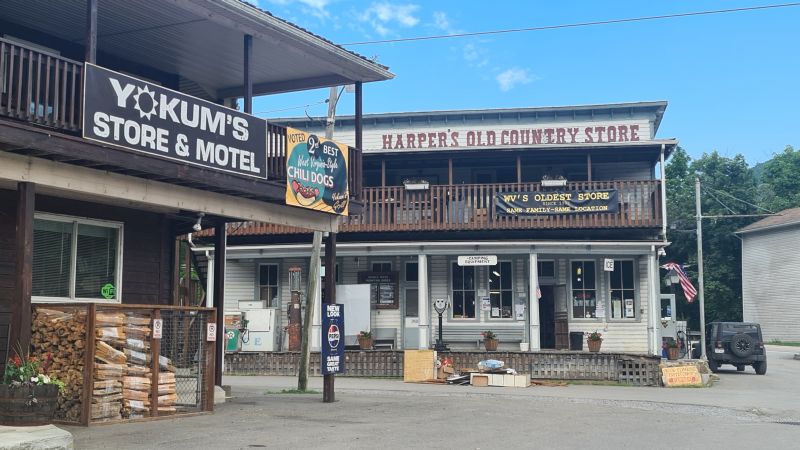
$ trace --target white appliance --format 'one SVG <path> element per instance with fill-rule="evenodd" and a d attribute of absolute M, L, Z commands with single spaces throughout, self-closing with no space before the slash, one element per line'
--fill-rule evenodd
<path fill-rule="evenodd" d="M 247 330 L 241 337 L 242 342 L 241 351 L 246 352 L 260 352 L 275 351 L 276 324 L 277 314 L 276 308 L 263 308 L 261 309 L 246 309 L 242 311 L 244 318 L 247 322 Z"/>

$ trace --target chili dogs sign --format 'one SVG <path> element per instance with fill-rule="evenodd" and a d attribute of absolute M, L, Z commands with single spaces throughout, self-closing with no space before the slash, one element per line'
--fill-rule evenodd
<path fill-rule="evenodd" d="M 84 93 L 83 138 L 215 170 L 262 178 L 266 178 L 266 121 L 219 105 L 87 63 L 84 70 Z"/>
<path fill-rule="evenodd" d="M 496 210 L 498 215 L 511 216 L 527 216 L 561 214 L 602 213 L 617 213 L 619 208 L 618 201 L 618 190 L 587 190 L 585 191 L 556 191 L 534 192 L 518 192 L 498 193 L 495 197 Z"/>
<path fill-rule="evenodd" d="M 329 140 L 324 140 L 313 134 L 287 127 L 287 168 L 286 204 L 341 215 L 347 215 L 349 198 L 348 175 L 348 146 Z"/>

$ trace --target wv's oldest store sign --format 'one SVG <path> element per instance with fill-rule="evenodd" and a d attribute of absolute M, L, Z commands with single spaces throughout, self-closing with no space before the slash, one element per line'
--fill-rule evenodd
<path fill-rule="evenodd" d="M 87 63 L 84 75 L 84 100 L 83 137 L 89 139 L 216 170 L 262 178 L 266 178 L 266 121 L 234 110 Z"/>
<path fill-rule="evenodd" d="M 347 145 L 320 138 L 316 135 L 292 128 L 287 128 L 287 168 L 286 204 L 341 215 L 347 215 L 349 198 L 348 177 L 348 149 Z"/>
<path fill-rule="evenodd" d="M 554 214 L 601 213 L 617 213 L 619 208 L 618 190 L 610 189 L 608 190 L 555 191 L 529 192 L 516 192 L 498 193 L 495 197 L 496 210 L 498 215 L 515 216 L 528 216 Z"/>

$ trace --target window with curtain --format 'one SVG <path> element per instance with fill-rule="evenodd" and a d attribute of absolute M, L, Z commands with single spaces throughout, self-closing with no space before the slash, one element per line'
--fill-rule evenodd
<path fill-rule="evenodd" d="M 103 225 L 79 219 L 61 218 L 54 220 L 44 217 L 36 217 L 34 221 L 33 246 L 33 277 L 32 296 L 39 297 L 71 299 L 117 300 L 118 278 L 119 270 L 118 263 L 120 256 L 119 239 L 120 227 L 115 225 Z"/>

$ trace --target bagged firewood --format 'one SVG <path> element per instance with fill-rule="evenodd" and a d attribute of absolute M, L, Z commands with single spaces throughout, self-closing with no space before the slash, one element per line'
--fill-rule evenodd
<path fill-rule="evenodd" d="M 122 397 L 127 400 L 132 400 L 149 401 L 149 391 L 143 391 L 124 388 L 122 392 Z"/>
<path fill-rule="evenodd" d="M 99 327 L 112 326 L 120 326 L 124 325 L 125 320 L 125 316 L 122 312 L 118 312 L 98 311 L 95 316 L 95 325 Z"/>
<path fill-rule="evenodd" d="M 158 406 L 158 410 L 159 414 L 164 414 L 175 413 L 177 412 L 177 408 L 173 406 Z"/>
<path fill-rule="evenodd" d="M 176 380 L 175 374 L 174 373 L 166 372 L 159 372 L 158 377 L 158 383 L 161 384 L 175 384 Z"/>
<path fill-rule="evenodd" d="M 150 342 L 146 340 L 135 338 L 127 338 L 124 343 L 125 347 L 132 350 L 143 351 L 150 351 Z"/>
<path fill-rule="evenodd" d="M 151 318 L 146 315 L 141 315 L 133 313 L 126 314 L 125 320 L 126 324 L 130 325 L 145 326 L 149 326 L 151 322 Z"/>
<path fill-rule="evenodd" d="M 126 366 L 119 364 L 107 364 L 95 363 L 95 369 L 94 378 L 98 380 L 119 380 L 125 375 Z"/>
<path fill-rule="evenodd" d="M 92 403 L 102 403 L 117 402 L 123 400 L 123 395 L 121 391 L 119 393 L 106 395 L 96 395 L 92 397 Z"/>
<path fill-rule="evenodd" d="M 125 370 L 125 375 L 129 376 L 144 377 L 150 378 L 152 372 L 151 371 L 150 367 L 146 366 L 134 365 L 128 365 Z"/>
<path fill-rule="evenodd" d="M 129 364 L 138 365 L 142 366 L 149 365 L 151 360 L 151 354 L 134 350 L 124 349 L 124 353 L 126 357 Z"/>
<path fill-rule="evenodd" d="M 177 395 L 175 394 L 167 394 L 165 395 L 159 395 L 158 400 L 158 405 L 160 406 L 164 405 L 167 406 L 171 406 L 177 403 Z"/>
<path fill-rule="evenodd" d="M 125 376 L 123 379 L 123 385 L 124 389 L 130 389 L 144 391 L 149 391 L 151 386 L 151 382 L 150 378 L 140 377 Z"/>
<path fill-rule="evenodd" d="M 171 360 L 168 358 L 160 354 L 159 359 L 159 367 L 163 370 L 170 372 L 175 372 L 176 370 L 175 366 L 173 365 Z"/>
<path fill-rule="evenodd" d="M 120 326 L 118 327 L 100 327 L 96 329 L 96 337 L 101 340 L 107 342 L 118 344 L 125 344 L 126 340 L 124 328 Z"/>
<path fill-rule="evenodd" d="M 149 412 L 150 408 L 150 404 L 149 401 L 135 400 L 131 400 L 125 399 L 127 400 L 123 400 L 123 407 L 133 412 Z"/>
<path fill-rule="evenodd" d="M 102 419 L 106 419 L 110 420 L 117 419 L 121 419 L 121 403 L 117 401 L 118 402 L 93 403 L 91 406 L 91 416 L 93 420 Z"/>
<path fill-rule="evenodd" d="M 92 392 L 94 396 L 112 395 L 110 394 L 122 393 L 122 382 L 115 380 L 101 380 L 94 382 L 94 388 Z"/>
<path fill-rule="evenodd" d="M 176 392 L 176 388 L 175 384 L 159 384 L 158 387 L 158 395 L 175 394 Z"/>
<path fill-rule="evenodd" d="M 128 325 L 124 327 L 124 331 L 127 337 L 129 338 L 144 339 L 149 337 L 151 332 L 151 328 L 144 326 L 136 326 Z"/>
<path fill-rule="evenodd" d="M 117 350 L 112 347 L 106 343 L 102 341 L 96 341 L 96 347 L 95 358 L 99 360 L 107 363 L 118 364 L 125 364 L 127 359 L 124 353 Z"/>

